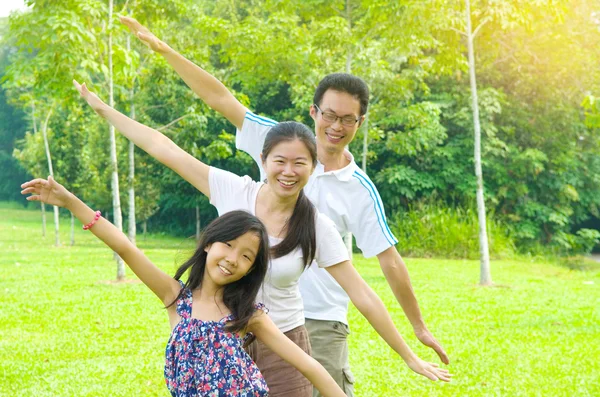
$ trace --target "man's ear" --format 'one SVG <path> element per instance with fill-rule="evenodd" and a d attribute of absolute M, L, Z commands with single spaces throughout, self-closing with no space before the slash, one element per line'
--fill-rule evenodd
<path fill-rule="evenodd" d="M 362 115 L 359 119 L 358 126 L 358 128 L 360 128 L 364 122 L 366 118 L 366 115 Z"/>
<path fill-rule="evenodd" d="M 309 112 L 312 119 L 316 121 L 317 113 L 317 111 L 315 106 L 314 104 L 310 106 L 310 110 Z"/>

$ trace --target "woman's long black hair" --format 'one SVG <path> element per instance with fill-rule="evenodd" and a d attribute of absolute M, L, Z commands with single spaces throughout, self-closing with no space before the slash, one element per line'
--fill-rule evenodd
<path fill-rule="evenodd" d="M 288 221 L 286 229 L 287 233 L 283 241 L 271 248 L 271 253 L 274 258 L 282 257 L 296 249 L 299 245 L 302 249 L 305 268 L 310 265 L 314 258 L 316 251 L 316 210 L 314 206 L 306 196 L 303 190 L 301 190 L 292 215 Z M 279 123 L 270 130 L 266 136 L 262 151 L 262 158 L 264 163 L 272 149 L 281 142 L 286 142 L 296 140 L 301 141 L 307 148 L 311 156 L 313 168 L 317 165 L 317 154 L 316 141 L 313 132 L 304 124 L 291 121 Z"/>
<path fill-rule="evenodd" d="M 233 321 L 229 322 L 225 329 L 230 332 L 244 330 L 255 311 L 254 305 L 258 291 L 264 280 L 269 264 L 269 243 L 267 230 L 263 223 L 256 217 L 245 211 L 231 211 L 213 220 L 204 230 L 195 252 L 186 262 L 177 269 L 174 278 L 178 281 L 189 269 L 189 276 L 177 298 L 167 307 L 172 306 L 182 295 L 185 289 L 193 290 L 201 286 L 205 271 L 207 256 L 206 247 L 212 243 L 232 241 L 248 232 L 254 233 L 260 238 L 259 249 L 250 271 L 240 279 L 224 286 L 223 301 L 233 316 Z"/>

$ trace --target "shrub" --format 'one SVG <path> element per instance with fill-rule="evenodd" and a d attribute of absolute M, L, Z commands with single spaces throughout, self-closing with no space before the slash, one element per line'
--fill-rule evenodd
<path fill-rule="evenodd" d="M 400 211 L 391 217 L 391 227 L 398 240 L 399 251 L 405 256 L 422 257 L 464 258 L 473 259 L 479 258 L 478 222 L 476 210 L 446 207 L 442 203 L 434 202 L 432 203 L 420 203 L 410 206 L 408 211 Z M 495 259 L 515 256 L 516 249 L 508 226 L 497 220 L 492 214 L 488 214 L 487 219 L 490 256 Z"/>

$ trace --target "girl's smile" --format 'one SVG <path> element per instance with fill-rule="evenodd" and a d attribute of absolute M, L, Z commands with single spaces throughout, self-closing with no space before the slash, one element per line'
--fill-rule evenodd
<path fill-rule="evenodd" d="M 225 242 L 216 242 L 207 246 L 204 250 L 207 254 L 205 273 L 205 280 L 210 280 L 220 287 L 236 281 L 245 276 L 251 269 L 258 252 L 260 243 L 259 237 L 253 232 L 248 232 L 233 240 Z"/>

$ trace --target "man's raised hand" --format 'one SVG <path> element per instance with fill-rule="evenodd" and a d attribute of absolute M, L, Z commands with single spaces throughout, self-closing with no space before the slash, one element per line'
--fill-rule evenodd
<path fill-rule="evenodd" d="M 75 80 L 73 80 L 73 84 L 80 94 L 82 98 L 84 98 L 91 108 L 99 114 L 103 107 L 107 106 L 94 92 L 89 91 L 85 83 L 80 84 Z"/>
<path fill-rule="evenodd" d="M 158 38 L 144 26 L 139 23 L 136 19 L 129 17 L 121 16 L 120 19 L 121 23 L 128 27 L 133 34 L 142 42 L 154 51 L 160 54 L 163 54 L 170 50 L 169 46 Z"/>

